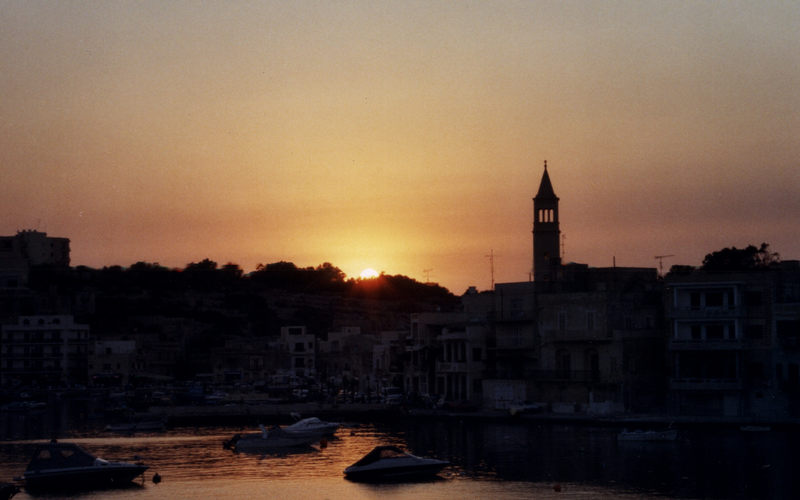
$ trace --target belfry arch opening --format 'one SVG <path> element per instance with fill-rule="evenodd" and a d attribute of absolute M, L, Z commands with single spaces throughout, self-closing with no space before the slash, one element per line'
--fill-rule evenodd
<path fill-rule="evenodd" d="M 545 223 L 554 222 L 555 218 L 555 213 L 554 209 L 539 209 L 538 212 L 538 222 Z"/>

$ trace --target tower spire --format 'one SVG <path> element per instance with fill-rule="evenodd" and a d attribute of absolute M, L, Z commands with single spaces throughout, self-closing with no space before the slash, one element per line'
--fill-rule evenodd
<path fill-rule="evenodd" d="M 533 199 L 534 210 L 533 233 L 533 265 L 534 281 L 551 281 L 557 279 L 561 263 L 560 256 L 561 247 L 558 210 L 559 199 L 554 192 L 547 168 L 547 161 L 544 160 L 544 169 L 537 194 Z"/>

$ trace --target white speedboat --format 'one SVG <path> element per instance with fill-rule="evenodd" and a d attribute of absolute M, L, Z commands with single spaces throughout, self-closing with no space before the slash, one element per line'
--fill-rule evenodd
<path fill-rule="evenodd" d="M 340 423 L 323 421 L 316 417 L 309 417 L 298 421 L 293 424 L 283 427 L 283 431 L 288 434 L 296 436 L 303 436 L 314 437 L 329 436 L 335 433 L 340 426 Z"/>
<path fill-rule="evenodd" d="M 136 418 L 126 422 L 110 424 L 105 427 L 105 430 L 112 432 L 124 433 L 147 432 L 158 432 L 166 430 L 167 418 L 166 416 L 158 416 L 154 417 Z"/>
<path fill-rule="evenodd" d="M 55 491 L 80 490 L 121 486 L 131 483 L 135 478 L 144 474 L 148 467 L 138 463 L 117 462 L 109 461 L 97 457 L 75 444 L 52 442 L 37 446 L 33 457 L 22 476 L 27 491 Z"/>
<path fill-rule="evenodd" d="M 307 447 L 322 437 L 320 434 L 308 435 L 294 435 L 286 432 L 278 426 L 267 429 L 260 424 L 261 432 L 243 435 L 237 434 L 224 443 L 224 447 L 239 452 L 266 452 L 279 451 L 283 449 Z"/>
<path fill-rule="evenodd" d="M 679 432 L 673 428 L 668 430 L 636 430 L 632 431 L 624 430 L 618 434 L 617 441 L 676 441 Z"/>
<path fill-rule="evenodd" d="M 395 446 L 378 446 L 361 459 L 344 470 L 345 477 L 352 480 L 361 481 L 376 481 L 433 477 L 446 466 L 450 465 L 448 461 L 430 458 L 419 457 L 403 451 Z"/>

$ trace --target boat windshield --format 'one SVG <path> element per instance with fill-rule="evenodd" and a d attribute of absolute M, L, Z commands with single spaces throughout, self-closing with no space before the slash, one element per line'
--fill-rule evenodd
<path fill-rule="evenodd" d="M 394 446 L 378 446 L 353 465 L 361 466 L 372 463 L 381 459 L 405 457 L 409 455 L 400 449 Z"/>
<path fill-rule="evenodd" d="M 322 423 L 320 419 L 316 417 L 310 417 L 299 421 L 294 424 L 294 426 L 300 427 L 309 426 L 317 426 L 322 424 L 320 423 Z"/>
<path fill-rule="evenodd" d="M 36 470 L 75 467 L 92 466 L 95 462 L 95 457 L 86 451 L 74 444 L 63 444 L 59 443 L 55 444 L 44 445 L 38 448 L 26 470 Z"/>

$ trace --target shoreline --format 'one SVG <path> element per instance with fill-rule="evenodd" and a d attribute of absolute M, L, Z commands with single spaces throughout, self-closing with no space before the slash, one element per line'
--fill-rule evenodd
<path fill-rule="evenodd" d="M 219 406 L 186 406 L 152 407 L 149 412 L 155 415 L 165 415 L 171 425 L 250 424 L 284 424 L 293 422 L 297 415 L 304 417 L 314 416 L 324 420 L 364 422 L 395 422 L 403 420 L 458 420 L 462 421 L 534 424 L 561 424 L 611 427 L 660 428 L 692 428 L 711 427 L 715 428 L 800 429 L 800 419 L 784 419 L 694 416 L 676 416 L 657 414 L 613 414 L 609 415 L 568 413 L 543 413 L 511 415 L 507 410 L 452 411 L 439 409 L 408 409 L 377 404 L 343 404 L 295 403 L 291 404 L 242 404 Z"/>

